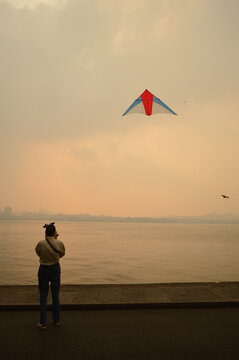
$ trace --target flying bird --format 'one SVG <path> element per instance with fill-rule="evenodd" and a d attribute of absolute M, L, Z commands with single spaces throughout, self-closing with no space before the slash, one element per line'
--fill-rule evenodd
<path fill-rule="evenodd" d="M 176 115 L 178 115 L 172 110 L 158 98 L 149 91 L 146 89 L 130 106 L 124 113 L 122 116 L 126 115 L 130 113 L 140 113 L 145 114 L 149 116 L 156 113 L 166 113 Z"/>
<path fill-rule="evenodd" d="M 229 196 L 222 194 L 221 196 L 224 198 L 229 198 Z"/>

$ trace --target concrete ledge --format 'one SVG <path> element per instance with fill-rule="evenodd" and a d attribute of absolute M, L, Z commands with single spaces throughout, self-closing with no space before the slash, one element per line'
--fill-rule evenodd
<path fill-rule="evenodd" d="M 239 306 L 239 282 L 197 282 L 193 283 L 130 284 L 75 285 L 61 285 L 61 309 L 104 309 L 127 308 L 154 308 L 159 307 L 163 308 L 196 307 L 220 307 Z M 39 294 L 37 285 L 2 285 L 0 288 L 0 310 L 39 309 Z M 51 295 L 48 296 L 49 308 L 51 305 Z"/>

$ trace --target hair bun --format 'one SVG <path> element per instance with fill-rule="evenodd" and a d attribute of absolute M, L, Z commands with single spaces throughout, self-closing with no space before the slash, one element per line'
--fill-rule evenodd
<path fill-rule="evenodd" d="M 43 228 L 47 228 L 47 227 L 55 224 L 55 222 L 53 222 L 49 224 L 45 224 L 43 227 Z"/>

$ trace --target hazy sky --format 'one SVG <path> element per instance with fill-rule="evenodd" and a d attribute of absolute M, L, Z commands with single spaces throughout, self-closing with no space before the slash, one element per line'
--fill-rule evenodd
<path fill-rule="evenodd" d="M 100 214 L 126 216 L 198 215 L 214 211 L 218 213 L 239 213 L 239 123 L 238 108 L 239 86 L 239 0 L 37 0 L 0 0 L 0 100 L 0 119 L 1 123 L 0 146 L 1 175 L 0 180 L 0 208 L 10 205 L 13 209 L 38 211 L 41 207 L 53 212 Z M 159 114 L 149 117 L 139 114 L 122 117 L 122 113 L 147 88 L 176 112 L 178 116 Z M 224 200 L 219 196 L 224 193 L 231 195 L 230 199 Z"/>

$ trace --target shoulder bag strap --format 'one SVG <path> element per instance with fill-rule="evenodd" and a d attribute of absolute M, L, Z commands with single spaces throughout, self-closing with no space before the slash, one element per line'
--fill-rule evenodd
<path fill-rule="evenodd" d="M 53 246 L 47 238 L 46 239 L 46 240 L 51 247 L 54 251 L 61 255 L 62 253 Z"/>

